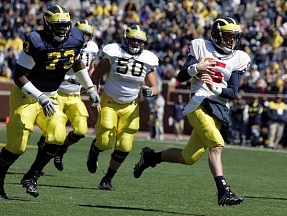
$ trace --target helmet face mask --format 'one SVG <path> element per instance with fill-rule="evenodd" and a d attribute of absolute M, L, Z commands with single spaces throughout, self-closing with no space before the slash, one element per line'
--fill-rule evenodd
<path fill-rule="evenodd" d="M 78 20 L 80 21 L 76 22 L 75 27 L 81 31 L 84 35 L 85 43 L 88 43 L 91 39 L 92 41 L 93 34 L 94 28 L 93 30 L 93 25 L 86 20 L 85 19 L 83 20 Z"/>
<path fill-rule="evenodd" d="M 133 55 L 137 55 L 141 53 L 143 51 L 145 44 L 147 40 L 145 32 L 141 30 L 141 28 L 137 25 L 129 25 L 125 31 L 124 36 L 122 42 L 123 46 L 129 53 Z"/>
<path fill-rule="evenodd" d="M 70 16 L 66 9 L 58 5 L 53 5 L 46 10 L 43 17 L 44 30 L 47 35 L 52 37 L 54 41 L 61 42 L 63 42 L 68 36 L 70 32 L 71 28 L 71 23 Z"/>
<path fill-rule="evenodd" d="M 239 40 L 241 36 L 241 29 L 234 19 L 228 17 L 224 17 L 215 20 L 212 26 L 211 33 L 211 39 L 215 45 L 217 47 L 227 54 L 231 53 L 236 47 L 239 43 Z"/>

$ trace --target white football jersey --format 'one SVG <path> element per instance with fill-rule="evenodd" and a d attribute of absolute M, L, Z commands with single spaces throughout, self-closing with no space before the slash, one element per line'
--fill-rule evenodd
<path fill-rule="evenodd" d="M 91 61 L 95 58 L 99 51 L 98 45 L 93 41 L 89 41 L 87 44 L 87 46 L 83 49 L 82 50 L 80 54 L 80 57 L 82 61 L 85 65 L 88 71 Z M 80 85 L 72 84 L 66 81 L 63 81 L 60 86 L 58 90 L 60 92 L 66 94 L 80 94 L 80 93 L 82 86 Z M 76 75 L 74 73 L 73 69 L 70 69 L 67 73 L 67 75 L 74 79 L 76 78 Z"/>
<path fill-rule="evenodd" d="M 111 68 L 104 86 L 104 90 L 107 95 L 112 98 L 119 103 L 128 103 L 133 101 L 138 97 L 141 85 L 143 84 L 146 76 L 153 68 L 154 71 L 158 64 L 159 60 L 157 56 L 151 52 L 147 50 L 143 50 L 142 54 L 136 55 L 132 55 L 125 51 L 121 46 L 121 44 L 114 43 L 106 45 L 103 49 L 103 58 L 108 58 Z"/>
<path fill-rule="evenodd" d="M 246 52 L 239 50 L 235 50 L 230 54 L 222 54 L 217 51 L 214 46 L 212 41 L 201 39 L 195 39 L 191 41 L 189 48 L 189 55 L 193 56 L 198 60 L 207 57 L 216 58 L 216 67 L 217 71 L 215 72 L 216 77 L 213 78 L 214 85 L 222 88 L 226 88 L 228 84 L 227 84 L 233 71 L 247 71 L 251 60 L 249 56 Z M 197 77 L 193 77 L 191 80 L 191 85 L 190 92 L 193 96 L 186 107 L 184 112 L 185 114 L 191 112 L 197 108 L 202 102 L 205 98 L 209 98 L 212 100 L 228 106 L 228 99 L 219 96 L 210 91 L 206 84 Z"/>

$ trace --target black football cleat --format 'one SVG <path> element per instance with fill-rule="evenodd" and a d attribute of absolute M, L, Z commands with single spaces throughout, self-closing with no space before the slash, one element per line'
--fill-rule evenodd
<path fill-rule="evenodd" d="M 112 179 L 104 177 L 101 181 L 99 185 L 98 186 L 99 189 L 103 190 L 107 190 L 114 191 L 115 189 L 111 184 Z"/>
<path fill-rule="evenodd" d="M 154 150 L 148 147 L 144 147 L 142 150 L 140 159 L 138 163 L 136 165 L 135 163 L 134 171 L 133 173 L 135 178 L 139 178 L 144 170 L 148 168 L 149 167 L 155 167 L 156 165 L 156 163 L 153 163 L 148 160 L 150 155 L 151 154 L 155 152 Z"/>
<path fill-rule="evenodd" d="M 8 197 L 6 193 L 5 192 L 4 188 L 2 187 L 0 187 L 0 200 L 4 199 L 8 199 Z"/>
<path fill-rule="evenodd" d="M 40 176 L 46 176 L 46 173 L 42 171 L 38 174 L 40 174 Z"/>
<path fill-rule="evenodd" d="M 27 178 L 27 179 L 23 177 L 23 179 L 21 181 L 22 187 L 26 189 L 26 193 L 27 193 L 32 196 L 34 197 L 38 197 L 39 194 L 37 190 L 37 183 L 34 178 Z"/>
<path fill-rule="evenodd" d="M 59 171 L 63 171 L 64 167 L 63 158 L 63 154 L 57 154 L 54 158 L 54 165 Z"/>
<path fill-rule="evenodd" d="M 228 206 L 237 205 L 241 203 L 244 199 L 241 197 L 236 196 L 231 190 L 229 185 L 222 190 L 223 191 L 218 192 L 218 205 L 221 206 L 227 205 Z"/>
<path fill-rule="evenodd" d="M 89 172 L 93 174 L 94 173 L 96 173 L 98 166 L 98 154 L 96 154 L 93 150 L 93 146 L 95 145 L 96 139 L 94 139 L 91 144 L 90 150 L 89 151 L 89 155 L 87 157 L 87 167 Z"/>
<path fill-rule="evenodd" d="M 68 147 L 64 145 L 62 145 L 57 152 L 55 157 L 54 158 L 54 165 L 59 171 L 63 171 L 64 167 L 63 158 L 64 155 L 67 151 Z"/>

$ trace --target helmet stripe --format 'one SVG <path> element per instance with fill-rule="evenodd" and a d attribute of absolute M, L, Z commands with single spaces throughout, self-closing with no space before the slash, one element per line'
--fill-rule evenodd
<path fill-rule="evenodd" d="M 232 20 L 233 24 L 237 24 L 235 20 L 233 18 L 229 18 Z"/>
<path fill-rule="evenodd" d="M 59 9 L 60 13 L 63 13 L 62 7 L 58 5 L 55 6 Z"/>
<path fill-rule="evenodd" d="M 222 18 L 215 20 L 217 21 L 221 21 L 225 23 L 226 25 L 230 24 L 224 19 L 220 19 Z"/>

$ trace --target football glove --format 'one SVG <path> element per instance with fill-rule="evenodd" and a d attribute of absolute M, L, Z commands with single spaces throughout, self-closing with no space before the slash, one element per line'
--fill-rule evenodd
<path fill-rule="evenodd" d="M 153 95 L 153 91 L 151 87 L 144 85 L 142 87 L 142 92 L 143 96 L 148 97 L 152 97 Z"/>
<path fill-rule="evenodd" d="M 43 94 L 39 96 L 38 101 L 41 106 L 42 106 L 45 116 L 47 116 L 51 117 L 56 111 L 55 105 L 57 105 L 57 103 L 50 98 Z"/>
<path fill-rule="evenodd" d="M 92 104 L 92 107 L 98 107 L 96 106 L 100 104 L 100 97 L 96 91 L 93 90 L 87 93 L 89 93 L 89 99 Z"/>
<path fill-rule="evenodd" d="M 66 81 L 72 84 L 79 85 L 80 87 L 81 84 L 78 80 L 77 78 L 73 78 L 69 77 Z"/>

